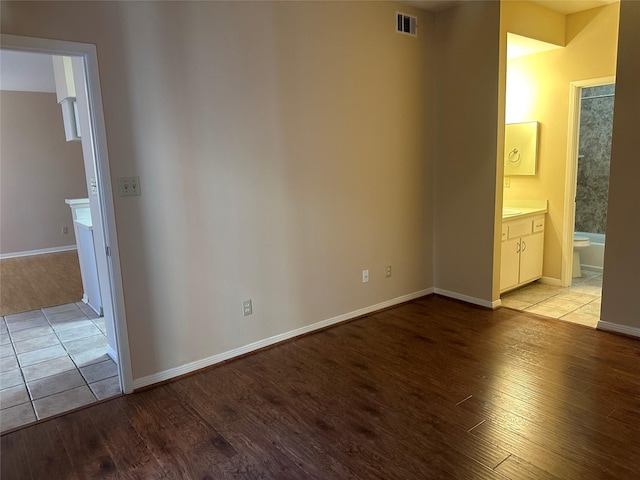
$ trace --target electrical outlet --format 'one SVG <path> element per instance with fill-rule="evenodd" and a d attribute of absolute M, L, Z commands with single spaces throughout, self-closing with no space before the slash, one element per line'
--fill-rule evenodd
<path fill-rule="evenodd" d="M 510 177 L 506 176 L 505 178 L 504 176 L 504 187 L 506 188 L 510 188 Z"/>
<path fill-rule="evenodd" d="M 118 187 L 120 196 L 136 196 L 141 194 L 140 189 L 139 177 L 136 176 L 132 177 L 118 177 Z"/>
<path fill-rule="evenodd" d="M 63 226 L 62 229 L 62 234 L 66 235 L 67 234 L 69 233 L 68 227 L 67 226 Z"/>
<path fill-rule="evenodd" d="M 249 299 L 243 301 L 243 315 L 246 316 L 251 315 L 252 313 L 252 303 L 251 299 Z"/>
<path fill-rule="evenodd" d="M 369 270 L 363 270 L 362 273 L 362 283 L 368 283 L 369 281 Z"/>
<path fill-rule="evenodd" d="M 385 272 L 385 276 L 386 278 L 390 278 L 392 275 L 392 266 L 390 265 L 389 264 L 386 268 Z"/>

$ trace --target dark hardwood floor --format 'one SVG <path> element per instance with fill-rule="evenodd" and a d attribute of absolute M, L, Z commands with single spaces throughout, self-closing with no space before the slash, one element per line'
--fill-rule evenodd
<path fill-rule="evenodd" d="M 1 436 L 1 471 L 3 479 L 128 478 L 153 479 L 506 479 L 638 479 L 640 462 L 640 341 L 507 309 L 490 311 L 432 296 L 271 348 L 156 388 L 118 398 Z"/>

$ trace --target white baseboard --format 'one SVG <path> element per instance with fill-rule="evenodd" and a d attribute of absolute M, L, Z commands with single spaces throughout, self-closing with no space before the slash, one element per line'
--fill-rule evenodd
<path fill-rule="evenodd" d="M 562 286 L 562 284 L 561 280 L 556 278 L 550 277 L 541 277 L 539 280 L 540 283 L 553 286 Z"/>
<path fill-rule="evenodd" d="M 117 364 L 119 363 L 118 361 L 118 357 L 116 351 L 109 345 L 107 345 L 106 350 L 107 355 Z"/>
<path fill-rule="evenodd" d="M 0 254 L 0 259 L 5 259 L 36 255 L 53 253 L 57 253 L 67 251 L 75 250 L 77 249 L 76 245 L 66 245 L 68 246 L 55 247 L 35 250 L 16 252 L 10 253 Z"/>
<path fill-rule="evenodd" d="M 600 330 L 623 334 L 640 338 L 640 328 L 627 326 L 600 320 L 596 327 L 599 331 Z"/>
<path fill-rule="evenodd" d="M 603 273 L 603 267 L 598 266 L 586 265 L 581 265 L 581 269 L 591 271 L 597 272 L 599 273 Z"/>
<path fill-rule="evenodd" d="M 318 330 L 355 318 L 434 293 L 433 287 L 402 296 L 325 320 L 287 332 L 254 342 L 248 345 L 180 366 L 133 380 L 133 385 L 134 390 L 190 373 L 245 354 Z"/>
<path fill-rule="evenodd" d="M 451 298 L 463 301 L 469 303 L 481 306 L 488 308 L 494 309 L 498 308 L 501 304 L 501 300 L 499 299 L 495 301 L 489 301 L 449 291 L 437 288 L 435 288 L 433 293 Z"/>

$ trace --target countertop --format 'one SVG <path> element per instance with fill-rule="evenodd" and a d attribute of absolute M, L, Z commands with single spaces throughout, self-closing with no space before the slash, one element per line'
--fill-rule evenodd
<path fill-rule="evenodd" d="M 74 220 L 74 223 L 80 227 L 87 229 L 92 230 L 92 221 L 90 217 L 89 218 L 85 218 L 79 219 Z"/>
<path fill-rule="evenodd" d="M 547 200 L 505 200 L 503 203 L 503 213 L 502 217 L 503 221 L 515 220 L 535 215 L 547 213 L 548 209 L 547 204 Z M 508 213 L 509 210 L 520 212 L 518 213 Z"/>
<path fill-rule="evenodd" d="M 89 206 L 89 199 L 87 198 L 83 198 L 79 199 L 65 199 L 65 203 L 71 206 L 72 205 Z"/>

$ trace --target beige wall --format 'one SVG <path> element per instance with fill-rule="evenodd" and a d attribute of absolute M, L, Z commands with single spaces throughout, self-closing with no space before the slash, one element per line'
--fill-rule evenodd
<path fill-rule="evenodd" d="M 429 74 L 431 15 L 402 7 L 419 15 L 421 34 L 417 39 L 394 32 L 395 3 L 142 2 L 2 3 L 2 32 L 93 43 L 97 45 L 112 177 L 140 175 L 142 196 L 114 198 L 134 378 L 140 378 L 394 298 L 432 287 L 432 206 L 430 93 L 434 88 Z M 243 318 L 240 305 L 243 299 L 252 298 L 254 315 Z M 361 270 L 370 270 L 370 283 L 361 283 Z M 384 273 L 386 265 L 393 265 L 393 278 L 385 280 Z"/>
<path fill-rule="evenodd" d="M 640 51 L 640 2 L 623 0 L 620 12 L 618 62 L 614 116 L 607 222 L 607 234 L 601 317 L 603 321 L 634 328 L 636 336 L 640 334 L 640 302 L 637 297 L 640 290 L 640 198 L 640 156 L 638 152 L 638 137 L 640 121 L 640 63 L 638 55 Z"/>
<path fill-rule="evenodd" d="M 566 16 L 567 43 L 565 48 L 509 60 L 507 70 L 506 123 L 533 121 L 540 122 L 538 171 L 536 176 L 510 176 L 510 187 L 504 189 L 504 199 L 547 199 L 549 204 L 545 234 L 543 277 L 560 280 L 562 267 L 562 244 L 564 233 L 563 222 L 566 208 L 574 208 L 573 203 L 565 205 L 566 160 L 567 156 L 570 83 L 574 81 L 599 78 L 615 75 L 619 4 L 611 5 Z M 503 29 L 510 32 L 522 34 L 511 20 L 523 14 L 518 9 L 520 3 L 507 3 L 503 9 Z"/>
<path fill-rule="evenodd" d="M 528 1 L 511 0 L 501 1 L 501 31 L 504 36 L 506 31 L 556 45 L 564 46 L 566 43 L 566 16 L 562 14 L 548 9 L 538 4 Z"/>
<path fill-rule="evenodd" d="M 5 254 L 75 245 L 71 212 L 64 198 L 83 198 L 87 196 L 82 153 L 80 142 L 66 142 L 62 118 L 62 112 L 54 93 L 44 93 L 1 91 L 0 99 L 0 253 Z M 68 226 L 68 234 L 62 234 L 62 226 Z"/>
<path fill-rule="evenodd" d="M 499 10 L 496 2 L 472 2 L 434 16 L 418 11 L 421 35 L 418 40 L 392 32 L 396 3 L 270 3 L 220 2 L 166 3 L 62 3 L 2 2 L 2 32 L 93 43 L 97 45 L 112 177 L 140 174 L 143 195 L 115 199 L 116 214 L 134 379 L 149 375 L 367 306 L 434 286 L 488 302 L 492 299 L 492 264 L 496 203 L 496 162 L 499 138 Z M 242 318 L 241 300 L 252 297 L 255 314 Z M 369 267 L 372 281 L 363 286 L 359 272 Z M 392 280 L 382 279 L 386 264 L 393 264 Z"/>
<path fill-rule="evenodd" d="M 434 157 L 434 195 L 435 201 L 434 222 L 434 254 L 435 286 L 439 289 L 490 304 L 492 297 L 492 256 L 494 240 L 495 189 L 498 124 L 499 24 L 500 11 L 498 2 L 468 2 L 437 14 L 436 37 L 438 84 L 434 95 L 438 100 L 436 106 L 436 139 Z"/>

